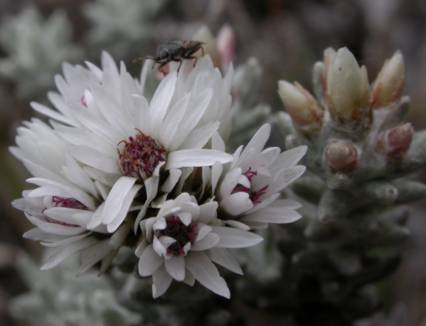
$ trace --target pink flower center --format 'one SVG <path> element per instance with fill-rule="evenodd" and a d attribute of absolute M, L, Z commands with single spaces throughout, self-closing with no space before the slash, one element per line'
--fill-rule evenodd
<path fill-rule="evenodd" d="M 53 207 L 61 207 L 77 209 L 87 210 L 87 207 L 83 204 L 77 200 L 73 198 L 66 198 L 58 196 L 52 196 L 51 202 Z M 75 227 L 79 227 L 79 225 L 67 223 L 62 221 L 59 221 L 53 218 L 46 216 L 45 215 L 45 220 L 50 223 L 56 224 L 64 226 Z"/>
<path fill-rule="evenodd" d="M 166 159 L 166 151 L 164 147 L 151 137 L 146 135 L 139 131 L 139 132 L 136 136 L 132 136 L 127 139 L 120 142 L 121 147 L 118 151 L 119 157 L 119 162 L 122 172 L 126 176 L 135 177 L 144 180 L 150 177 L 153 173 L 158 164 Z"/>
<path fill-rule="evenodd" d="M 167 254 L 177 256 L 183 256 L 186 254 L 184 250 L 185 244 L 189 243 L 193 244 L 195 242 L 198 232 L 198 226 L 196 223 L 192 223 L 187 226 L 181 222 L 180 218 L 176 215 L 172 215 L 168 217 L 167 216 L 166 221 L 167 225 L 165 229 L 157 231 L 156 236 L 158 237 L 163 236 L 167 236 L 172 238 L 176 240 L 175 242 L 168 246 L 167 250 Z"/>
<path fill-rule="evenodd" d="M 232 193 L 240 192 L 244 192 L 249 194 L 249 197 L 253 204 L 258 204 L 261 202 L 261 198 L 267 191 L 268 187 L 267 185 L 257 190 L 252 190 L 251 187 L 247 187 L 241 184 L 239 184 L 233 189 Z M 242 174 L 249 180 L 250 184 L 251 183 L 254 177 L 257 176 L 257 171 L 251 169 L 251 166 L 247 171 Z"/>

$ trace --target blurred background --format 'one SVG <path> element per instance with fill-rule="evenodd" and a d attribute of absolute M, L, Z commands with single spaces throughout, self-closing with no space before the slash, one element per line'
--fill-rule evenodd
<path fill-rule="evenodd" d="M 260 101 L 270 104 L 274 110 L 282 109 L 276 92 L 278 79 L 297 80 L 309 89 L 312 63 L 321 59 L 323 50 L 327 47 L 348 46 L 361 63 L 367 65 L 372 81 L 386 59 L 399 49 L 404 54 L 407 71 L 406 94 L 411 96 L 412 107 L 409 119 L 417 129 L 426 128 L 426 0 L 214 0 L 146 0 L 0 0 L 0 325 L 20 325 L 9 316 L 8 302 L 17 295 L 26 291 L 26 285 L 14 266 L 17 255 L 24 251 L 36 259 L 40 257 L 41 250 L 37 244 L 25 241 L 21 234 L 30 228 L 22 213 L 11 208 L 10 201 L 20 196 L 26 175 L 21 166 L 9 155 L 8 147 L 14 143 L 15 130 L 21 121 L 35 115 L 28 104 L 33 100 L 46 102 L 46 93 L 54 87 L 54 75 L 60 71 L 62 61 L 77 63 L 87 60 L 97 62 L 102 50 L 107 50 L 118 60 L 124 60 L 135 73 L 141 65 L 131 63 L 134 58 L 154 53 L 159 43 L 175 39 L 188 39 L 203 25 L 207 25 L 215 36 L 225 23 L 234 29 L 236 40 L 235 65 L 244 62 L 251 57 L 256 57 L 263 69 Z M 426 229 L 425 202 L 419 202 L 413 209 L 411 224 L 413 240 L 408 246 L 402 265 L 393 277 L 393 287 L 387 290 L 389 316 L 376 315 L 368 325 L 418 325 L 426 316 Z"/>

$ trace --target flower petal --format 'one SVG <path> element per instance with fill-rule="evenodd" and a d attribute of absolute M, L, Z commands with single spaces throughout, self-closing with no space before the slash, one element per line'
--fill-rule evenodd
<path fill-rule="evenodd" d="M 210 290 L 215 293 L 229 299 L 230 297 L 230 292 L 228 287 L 224 279 L 220 275 L 217 269 L 208 257 L 208 256 L 201 252 L 191 252 L 186 259 L 186 264 L 188 269 L 192 274 L 197 281 Z"/>

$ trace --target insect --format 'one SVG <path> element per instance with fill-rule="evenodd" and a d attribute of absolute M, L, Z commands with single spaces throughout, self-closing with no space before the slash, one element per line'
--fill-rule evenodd
<path fill-rule="evenodd" d="M 198 41 L 186 40 L 182 41 L 181 40 L 177 41 L 171 41 L 163 44 L 158 47 L 157 51 L 155 56 L 151 56 L 145 57 L 155 61 L 159 65 L 159 70 L 172 61 L 179 62 L 178 72 L 182 64 L 183 60 L 188 59 L 194 60 L 194 66 L 196 63 L 198 58 L 194 55 L 201 49 L 203 56 L 204 54 L 203 42 Z"/>

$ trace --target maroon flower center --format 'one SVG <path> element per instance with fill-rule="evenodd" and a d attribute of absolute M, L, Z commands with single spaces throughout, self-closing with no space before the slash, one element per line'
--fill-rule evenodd
<path fill-rule="evenodd" d="M 164 147 L 151 137 L 146 135 L 139 131 L 139 132 L 136 136 L 132 136 L 127 139 L 120 142 L 121 148 L 118 149 L 119 158 L 119 162 L 122 172 L 126 176 L 135 177 L 144 180 L 150 177 L 153 173 L 158 164 L 166 159 L 166 151 Z"/>
<path fill-rule="evenodd" d="M 77 200 L 73 198 L 66 198 L 58 196 L 52 196 L 51 202 L 53 207 L 61 207 L 77 209 L 87 210 L 87 207 L 83 204 Z M 79 225 L 63 222 L 47 216 L 45 216 L 45 220 L 50 223 L 56 224 L 64 226 L 75 227 L 79 227 Z"/>
<path fill-rule="evenodd" d="M 249 194 L 249 197 L 253 204 L 258 204 L 261 202 L 261 198 L 267 191 L 268 187 L 267 185 L 257 190 L 252 190 L 251 187 L 247 187 L 241 184 L 237 184 L 237 186 L 233 189 L 232 193 L 240 192 L 244 192 Z M 250 184 L 251 183 L 254 177 L 257 176 L 257 171 L 251 169 L 251 166 L 247 171 L 242 174 L 249 180 Z"/>
<path fill-rule="evenodd" d="M 166 218 L 166 228 L 162 230 L 157 231 L 156 235 L 157 237 L 166 236 L 170 237 L 176 240 L 175 242 L 168 246 L 167 251 L 168 255 L 180 256 L 184 256 L 185 254 L 184 248 L 187 243 L 194 243 L 198 233 L 198 226 L 196 223 L 192 223 L 187 226 L 181 222 L 180 218 L 176 215 L 172 215 Z"/>

